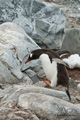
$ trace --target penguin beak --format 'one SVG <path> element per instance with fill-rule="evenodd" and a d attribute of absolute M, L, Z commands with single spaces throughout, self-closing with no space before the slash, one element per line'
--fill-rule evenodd
<path fill-rule="evenodd" d="M 25 64 L 29 62 L 30 60 L 29 58 L 25 63 Z"/>

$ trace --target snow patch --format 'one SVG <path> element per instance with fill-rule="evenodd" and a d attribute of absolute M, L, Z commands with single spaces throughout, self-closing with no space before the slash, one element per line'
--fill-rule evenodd
<path fill-rule="evenodd" d="M 80 68 L 80 56 L 77 54 L 73 54 L 67 58 L 65 58 L 62 60 L 70 66 L 68 67 L 72 69 L 75 68 Z"/>

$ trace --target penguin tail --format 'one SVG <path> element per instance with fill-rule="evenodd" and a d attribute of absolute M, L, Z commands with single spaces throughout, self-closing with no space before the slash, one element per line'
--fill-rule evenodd
<path fill-rule="evenodd" d="M 65 88 L 67 89 L 65 90 L 67 95 L 68 95 L 70 101 L 71 99 L 71 97 L 69 92 L 69 88 Z"/>

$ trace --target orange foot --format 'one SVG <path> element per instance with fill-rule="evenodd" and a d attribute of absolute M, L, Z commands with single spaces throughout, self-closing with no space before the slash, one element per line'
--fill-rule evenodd
<path fill-rule="evenodd" d="M 52 82 L 47 78 L 49 77 L 45 77 L 46 80 L 50 82 Z"/>
<path fill-rule="evenodd" d="M 49 83 L 47 80 L 46 80 L 44 80 L 45 83 L 51 87 L 50 81 Z"/>

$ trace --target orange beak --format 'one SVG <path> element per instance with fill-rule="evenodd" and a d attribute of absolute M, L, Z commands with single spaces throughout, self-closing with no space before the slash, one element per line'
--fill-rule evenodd
<path fill-rule="evenodd" d="M 29 62 L 31 60 L 28 59 L 25 63 L 25 64 Z"/>

